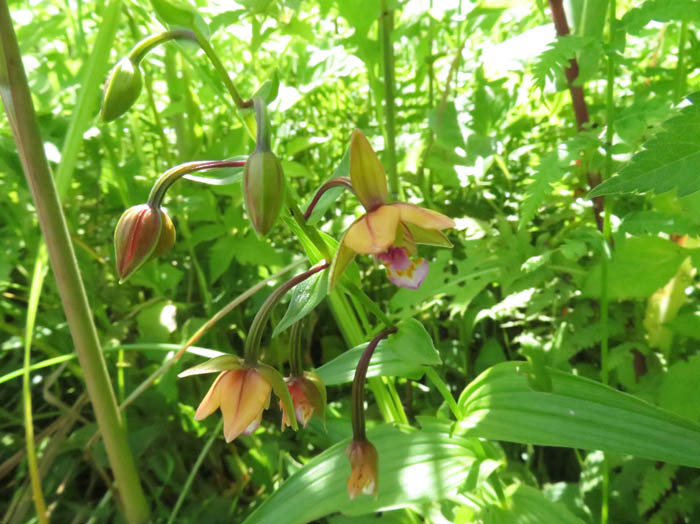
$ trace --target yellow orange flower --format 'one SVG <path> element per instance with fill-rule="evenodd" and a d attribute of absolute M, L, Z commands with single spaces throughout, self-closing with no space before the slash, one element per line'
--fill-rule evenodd
<path fill-rule="evenodd" d="M 259 427 L 262 417 L 263 410 L 269 407 L 271 392 L 271 385 L 253 368 L 224 371 L 219 374 L 197 409 L 195 415 L 195 420 L 202 420 L 218 409 L 221 409 L 224 422 L 224 435 L 227 442 L 231 442 L 241 434 L 251 434 Z"/>
<path fill-rule="evenodd" d="M 251 434 L 259 427 L 264 409 L 268 409 L 272 390 L 279 397 L 286 409 L 292 410 L 292 399 L 283 378 L 276 369 L 263 363 L 249 364 L 234 355 L 222 355 L 180 373 L 179 377 L 219 372 L 219 374 L 196 410 L 194 420 L 202 420 L 220 408 L 224 423 L 224 434 L 226 441 L 230 442 L 242 434 Z M 290 424 L 296 431 L 297 427 L 296 419 L 292 419 Z"/>
<path fill-rule="evenodd" d="M 357 129 L 353 132 L 350 149 L 350 178 L 354 191 L 367 212 L 350 226 L 340 243 L 331 267 L 330 284 L 332 288 L 356 254 L 370 254 L 385 265 L 390 280 L 397 285 L 413 288 L 418 288 L 427 274 L 427 262 L 423 259 L 410 259 L 416 252 L 416 243 L 447 247 L 452 245 L 441 230 L 455 227 L 454 221 L 445 215 L 408 203 L 387 203 L 388 194 L 385 170 L 363 133 Z"/>
<path fill-rule="evenodd" d="M 373 495 L 376 498 L 378 491 L 378 484 L 377 480 L 378 472 L 378 455 L 375 447 L 366 439 L 358 440 L 353 439 L 346 451 L 351 467 L 351 473 L 347 480 L 348 494 L 351 500 L 361 493 Z"/>

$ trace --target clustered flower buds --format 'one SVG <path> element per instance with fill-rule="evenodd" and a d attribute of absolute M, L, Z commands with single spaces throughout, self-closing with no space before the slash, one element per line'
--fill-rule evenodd
<path fill-rule="evenodd" d="M 157 206 L 146 204 L 142 204 L 127 209 L 121 217 L 116 227 L 114 240 L 117 271 L 121 281 L 124 281 L 149 260 L 170 250 L 175 243 L 175 231 L 172 221 L 164 210 Z"/>

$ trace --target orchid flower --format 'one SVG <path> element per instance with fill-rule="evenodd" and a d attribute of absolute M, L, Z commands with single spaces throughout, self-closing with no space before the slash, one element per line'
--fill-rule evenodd
<path fill-rule="evenodd" d="M 385 170 L 364 134 L 356 129 L 352 136 L 350 150 L 350 177 L 353 190 L 367 212 L 352 224 L 343 236 L 331 266 L 330 285 L 332 289 L 344 271 L 357 254 L 370 254 L 385 265 L 389 280 L 396 285 L 416 289 L 421 285 L 428 272 L 428 264 L 425 259 L 416 257 L 416 244 L 423 244 L 446 247 L 453 246 L 441 230 L 455 227 L 454 221 L 445 215 L 413 204 L 399 202 L 388 203 L 388 192 Z"/>

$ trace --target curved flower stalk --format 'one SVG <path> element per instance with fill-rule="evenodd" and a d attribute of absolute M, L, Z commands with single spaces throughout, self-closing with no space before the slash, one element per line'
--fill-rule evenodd
<path fill-rule="evenodd" d="M 428 272 L 428 265 L 425 259 L 415 257 L 417 251 L 416 244 L 423 244 L 447 247 L 453 246 L 441 230 L 456 227 L 452 219 L 440 213 L 407 203 L 387 203 L 388 195 L 386 176 L 383 166 L 363 133 L 357 129 L 353 132 L 350 149 L 350 177 L 353 189 L 367 212 L 353 223 L 343 236 L 331 266 L 330 285 L 332 289 L 346 268 L 357 254 L 370 254 L 385 265 L 388 278 L 396 285 L 416 289 L 421 285 Z"/>

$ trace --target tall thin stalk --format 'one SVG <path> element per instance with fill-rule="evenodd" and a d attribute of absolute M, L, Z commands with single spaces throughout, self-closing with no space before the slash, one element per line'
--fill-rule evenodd
<path fill-rule="evenodd" d="M 105 444 L 106 451 L 117 483 L 125 516 L 129 522 L 146 522 L 149 518 L 149 511 L 127 440 L 122 420 L 117 408 L 116 400 L 101 349 L 62 209 L 46 157 L 17 41 L 6 0 L 0 0 L 0 92 L 15 140 L 20 158 L 32 195 L 66 317 L 85 378 L 87 388 Z"/>
<path fill-rule="evenodd" d="M 395 197 L 399 196 L 399 187 L 397 169 L 397 162 L 395 140 L 395 121 L 394 108 L 395 102 L 394 87 L 395 83 L 394 74 L 394 54 L 392 38 L 394 11 L 388 8 L 388 0 L 382 0 L 381 27 L 383 59 L 384 77 L 385 105 L 386 153 L 386 160 L 390 192 Z"/>
<path fill-rule="evenodd" d="M 601 269 L 601 299 L 600 303 L 601 325 L 601 382 L 605 384 L 609 383 L 609 360 L 608 356 L 609 334 L 609 313 L 608 308 L 609 304 L 608 295 L 610 246 L 611 232 L 610 199 L 606 197 L 603 208 L 603 257 Z M 607 66 L 606 103 L 606 131 L 605 140 L 606 146 L 605 179 L 609 178 L 613 172 L 612 145 L 614 134 L 613 122 L 614 113 L 615 52 L 613 48 L 616 22 L 616 0 L 610 0 L 609 9 L 609 31 L 608 40 L 609 50 Z M 601 515 L 601 524 L 606 524 L 608 520 L 609 508 L 609 464 L 607 455 L 605 455 L 603 467 Z"/>

